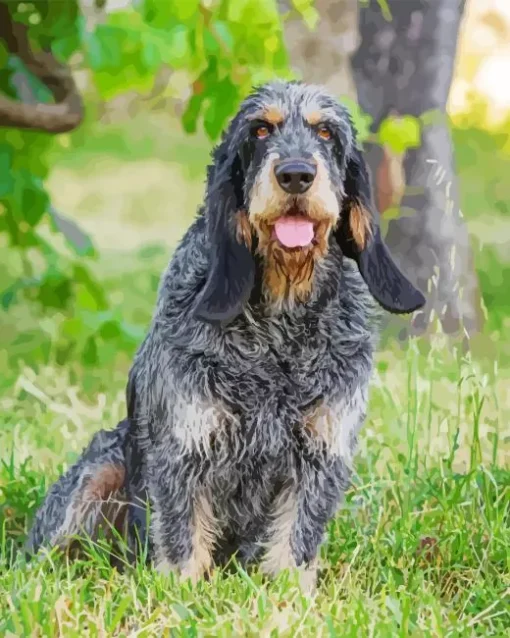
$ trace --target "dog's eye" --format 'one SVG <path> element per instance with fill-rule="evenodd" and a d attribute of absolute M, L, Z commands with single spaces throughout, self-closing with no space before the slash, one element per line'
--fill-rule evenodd
<path fill-rule="evenodd" d="M 267 138 L 271 133 L 269 126 L 265 125 L 259 125 L 255 130 L 255 135 L 258 139 L 262 139 L 260 140 Z"/>
<path fill-rule="evenodd" d="M 330 140 L 332 136 L 331 132 L 329 128 L 323 125 L 317 129 L 317 133 L 320 138 L 324 140 Z"/>

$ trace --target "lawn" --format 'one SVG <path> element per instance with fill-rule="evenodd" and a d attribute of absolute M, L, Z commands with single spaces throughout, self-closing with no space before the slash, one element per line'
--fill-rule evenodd
<path fill-rule="evenodd" d="M 54 478 L 76 457 L 96 429 L 113 427 L 124 414 L 124 388 L 132 354 L 150 320 L 160 274 L 201 199 L 209 144 L 199 135 L 186 137 L 172 121 L 160 116 L 100 127 L 71 151 L 57 151 L 58 164 L 49 181 L 55 207 L 73 215 L 93 237 L 101 255 L 92 267 L 105 284 L 111 302 L 132 328 L 132 344 L 119 352 L 105 340 L 98 354 L 100 365 L 86 367 L 79 357 L 68 357 L 62 366 L 55 336 L 65 318 L 58 314 L 40 316 L 32 306 L 21 303 L 2 317 L 0 427 L 0 636 L 356 636 L 507 636 L 510 628 L 510 300 L 503 283 L 510 281 L 510 158 L 499 151 L 500 140 L 480 130 L 455 130 L 455 139 L 462 192 L 462 208 L 472 235 L 487 314 L 485 332 L 472 340 L 470 352 L 439 334 L 401 346 L 388 337 L 383 339 L 373 380 L 369 413 L 356 461 L 356 475 L 341 512 L 329 528 L 323 555 L 323 575 L 316 599 L 303 598 L 291 574 L 270 582 L 237 566 L 193 587 L 163 578 L 149 569 L 130 568 L 121 574 L 109 566 L 100 547 L 91 547 L 88 561 L 69 563 L 55 553 L 26 565 L 19 549 L 34 511 Z"/>

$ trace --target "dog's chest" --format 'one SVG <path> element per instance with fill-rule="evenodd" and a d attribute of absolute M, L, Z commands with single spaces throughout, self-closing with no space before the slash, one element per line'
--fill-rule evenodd
<path fill-rule="evenodd" d="M 291 440 L 305 422 L 307 414 L 319 403 L 328 401 L 338 389 L 338 374 L 337 363 L 332 355 L 333 349 L 330 338 L 324 334 L 305 329 L 288 333 L 281 329 L 263 333 L 259 331 L 237 333 L 233 331 L 224 342 L 221 356 L 214 356 L 214 368 L 212 393 L 216 400 L 226 406 L 236 424 L 234 431 L 237 438 L 248 437 L 258 449 L 271 447 L 275 450 Z"/>
<path fill-rule="evenodd" d="M 242 385 L 246 397 L 253 401 L 258 402 L 267 398 L 260 395 L 259 388 L 263 387 L 281 396 L 281 400 L 288 396 L 295 404 L 301 404 L 301 399 L 310 400 L 309 394 L 314 392 L 312 388 L 317 385 L 324 385 L 324 376 L 332 365 L 329 354 L 331 350 L 331 343 L 327 335 L 315 333 L 310 329 L 270 328 L 265 331 L 260 330 L 247 330 L 243 333 L 232 333 L 227 341 L 233 365 L 240 370 L 240 380 L 246 381 Z M 230 388 L 223 388 L 228 392 Z"/>

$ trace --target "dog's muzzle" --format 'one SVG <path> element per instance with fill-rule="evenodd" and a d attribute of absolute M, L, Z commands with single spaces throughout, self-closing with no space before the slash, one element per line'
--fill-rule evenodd
<path fill-rule="evenodd" d="M 276 179 L 280 187 L 286 192 L 292 195 L 300 195 L 305 193 L 311 186 L 317 174 L 317 165 L 304 160 L 288 159 L 290 160 L 284 160 L 276 164 L 274 171 Z"/>

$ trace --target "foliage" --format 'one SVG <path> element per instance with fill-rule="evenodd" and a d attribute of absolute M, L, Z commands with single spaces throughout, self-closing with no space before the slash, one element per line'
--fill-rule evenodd
<path fill-rule="evenodd" d="M 88 87 L 84 95 L 88 113 L 82 128 L 70 136 L 57 137 L 33 131 L 0 128 L 0 246 L 8 246 L 6 257 L 0 265 L 0 311 L 11 309 L 20 298 L 31 300 L 32 328 L 17 336 L 9 353 L 25 360 L 30 353 L 47 361 L 51 354 L 61 364 L 73 357 L 90 366 L 101 366 L 110 353 L 121 350 L 130 355 L 141 335 L 135 322 L 129 322 L 113 307 L 111 295 L 95 274 L 98 254 L 91 240 L 78 225 L 51 205 L 46 183 L 62 146 L 74 145 L 72 156 L 90 135 L 98 134 L 93 122 L 97 105 L 130 91 L 144 95 L 152 93 L 159 71 L 166 68 L 184 77 L 189 93 L 180 123 L 186 133 L 204 133 L 213 142 L 252 86 L 276 76 L 292 78 L 282 36 L 282 22 L 287 16 L 278 12 L 276 0 L 137 0 L 132 7 L 105 14 L 94 29 L 88 27 L 77 0 L 56 3 L 52 0 L 7 3 L 15 21 L 25 24 L 34 49 L 50 49 L 57 58 L 86 73 Z M 362 138 L 379 142 L 398 154 L 419 144 L 421 128 L 434 114 L 418 119 L 407 116 L 385 120 L 375 134 L 370 133 L 371 120 L 355 103 L 345 100 Z M 49 89 L 27 71 L 21 60 L 0 43 L 0 93 L 13 97 L 49 102 Z M 292 0 L 292 7 L 311 29 L 317 25 L 318 14 L 311 0 Z M 496 191 L 490 196 L 500 213 L 507 211 L 502 183 L 492 177 L 486 188 Z M 486 288 L 491 286 L 491 276 L 481 276 Z M 480 199 L 483 192 L 478 186 L 472 197 Z M 479 184 L 474 177 L 466 186 Z"/>
<path fill-rule="evenodd" d="M 290 77 L 282 34 L 282 24 L 275 0 L 143 0 L 132 7 L 110 13 L 92 30 L 88 30 L 77 0 L 56 3 L 52 0 L 8 3 L 12 19 L 27 26 L 29 38 L 34 50 L 49 49 L 60 60 L 88 70 L 95 94 L 93 99 L 108 100 L 127 91 L 150 92 L 158 71 L 164 66 L 186 73 L 191 92 L 182 119 L 184 130 L 193 134 L 200 123 L 211 139 L 217 139 L 227 120 L 252 86 L 275 76 Z M 55 146 L 55 138 L 45 133 L 4 128 L 0 132 L 0 236 L 16 253 L 5 285 L 0 287 L 0 303 L 5 311 L 22 294 L 45 309 L 88 314 L 67 320 L 65 336 L 73 343 L 73 335 L 85 335 L 82 352 L 85 362 L 97 363 L 97 338 L 99 334 L 131 343 L 130 328 L 114 317 L 103 289 L 82 257 L 95 257 L 95 250 L 89 238 L 51 206 L 45 185 L 51 166 L 51 153 Z M 0 93 L 19 99 L 28 90 L 33 100 L 44 102 L 49 100 L 49 89 L 30 74 L 19 59 L 2 44 L 0 48 Z M 317 16 L 310 0 L 295 0 L 295 8 L 312 26 Z M 90 326 L 92 313 L 99 313 Z M 66 246 L 59 240 L 63 235 Z"/>

